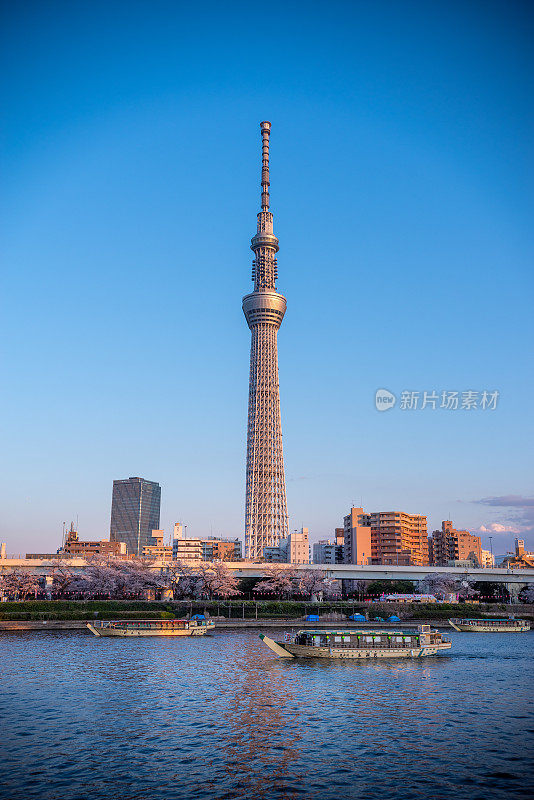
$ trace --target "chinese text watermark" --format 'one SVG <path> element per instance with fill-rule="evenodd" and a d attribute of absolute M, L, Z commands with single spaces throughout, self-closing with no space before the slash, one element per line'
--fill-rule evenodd
<path fill-rule="evenodd" d="M 496 410 L 499 398 L 499 391 L 477 390 L 456 391 L 440 390 L 408 391 L 404 390 L 400 392 L 399 410 L 410 410 L 441 409 L 449 411 L 460 410 L 478 410 L 487 411 Z M 375 405 L 378 411 L 387 411 L 395 406 L 398 398 L 391 391 L 384 389 L 378 389 L 375 394 Z"/>

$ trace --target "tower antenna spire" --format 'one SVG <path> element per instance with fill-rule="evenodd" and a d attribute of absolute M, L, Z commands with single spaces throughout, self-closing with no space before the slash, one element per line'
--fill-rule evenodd
<path fill-rule="evenodd" d="M 262 142 L 261 209 L 257 216 L 257 231 L 251 242 L 251 248 L 254 253 L 252 275 L 254 290 L 243 298 L 243 309 L 251 334 L 251 343 L 247 445 L 245 521 L 245 557 L 254 560 L 262 557 L 264 548 L 276 546 L 289 534 L 283 455 L 278 372 L 277 337 L 286 309 L 286 299 L 276 289 L 278 240 L 273 231 L 273 215 L 270 209 L 269 142 L 271 123 L 264 121 L 260 123 Z"/>
<path fill-rule="evenodd" d="M 269 187 L 270 187 L 269 172 L 269 141 L 271 125 L 270 121 L 264 121 L 259 125 L 261 126 L 262 144 L 262 162 L 261 185 L 261 207 L 262 211 L 268 211 L 270 206 Z"/>

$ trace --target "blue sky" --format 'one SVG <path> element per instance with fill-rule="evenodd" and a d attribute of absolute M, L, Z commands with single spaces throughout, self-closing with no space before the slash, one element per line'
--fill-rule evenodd
<path fill-rule="evenodd" d="M 259 206 L 260 120 L 271 119 L 271 198 L 280 245 L 278 286 L 289 302 L 279 337 L 280 382 L 290 528 L 308 525 L 313 540 L 330 535 L 351 505 L 428 514 L 430 531 L 448 517 L 469 530 L 492 529 L 494 552 L 506 551 L 519 531 L 534 548 L 532 321 L 533 202 L 532 183 L 532 6 L 521 2 L 360 2 L 241 4 L 161 2 L 27 2 L 3 3 L 3 234 L 1 538 L 12 552 L 58 547 L 63 521 L 77 520 L 83 539 L 108 536 L 112 479 L 138 475 L 162 483 L 162 526 L 183 520 L 190 534 L 242 535 L 249 334 L 240 306 L 251 285 L 251 239 Z M 500 391 L 497 410 L 375 410 L 374 395 L 380 387 L 392 391 Z"/>

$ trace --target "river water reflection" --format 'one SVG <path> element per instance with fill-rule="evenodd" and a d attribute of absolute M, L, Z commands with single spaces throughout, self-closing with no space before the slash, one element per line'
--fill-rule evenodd
<path fill-rule="evenodd" d="M 52 800 L 123 800 L 216 798 L 222 800 L 386 798 L 405 800 L 527 797 L 534 724 L 531 698 L 534 634 L 451 634 L 453 650 L 432 659 L 355 662 L 312 660 L 280 660 L 258 640 L 258 631 L 218 631 L 204 639 L 100 639 L 78 632 L 0 634 L 0 653 L 3 673 L 0 706 L 2 720 L 0 791 L 1 798 Z"/>

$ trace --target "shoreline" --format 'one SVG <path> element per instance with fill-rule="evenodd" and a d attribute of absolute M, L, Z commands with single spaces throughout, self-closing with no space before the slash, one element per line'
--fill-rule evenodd
<path fill-rule="evenodd" d="M 433 628 L 451 630 L 447 620 L 420 619 L 411 621 L 403 621 L 396 623 L 382 622 L 359 622 L 347 620 L 310 622 L 299 619 L 281 619 L 248 620 L 229 620 L 215 623 L 215 629 L 228 629 L 237 630 L 241 629 L 278 628 L 348 628 L 360 629 L 364 628 L 375 629 L 413 629 L 422 624 L 430 624 Z M 25 620 L 13 621 L 0 621 L 0 632 L 31 631 L 39 631 L 52 632 L 68 630 L 78 631 L 87 629 L 87 623 L 92 620 Z"/>

